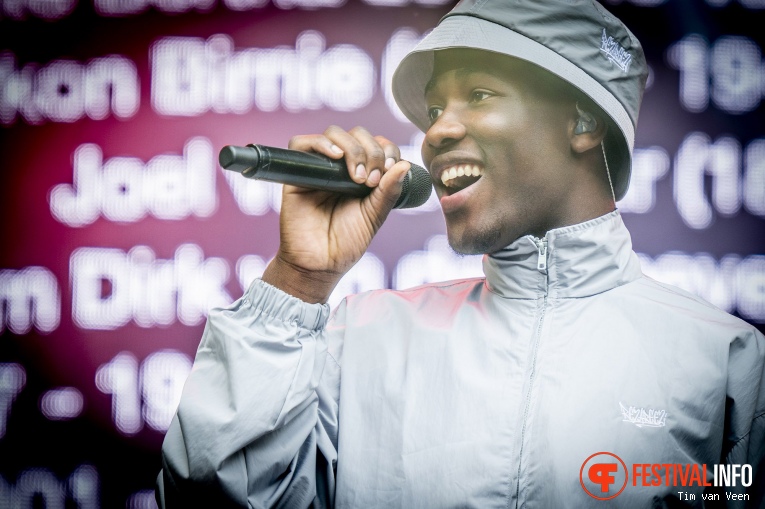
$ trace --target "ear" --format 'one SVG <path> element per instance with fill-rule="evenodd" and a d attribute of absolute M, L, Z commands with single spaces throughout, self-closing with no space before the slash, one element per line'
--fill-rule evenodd
<path fill-rule="evenodd" d="M 600 116 L 579 108 L 577 103 L 574 117 L 569 128 L 569 134 L 572 151 L 578 154 L 582 154 L 600 145 L 606 134 L 608 128 L 604 118 Z"/>

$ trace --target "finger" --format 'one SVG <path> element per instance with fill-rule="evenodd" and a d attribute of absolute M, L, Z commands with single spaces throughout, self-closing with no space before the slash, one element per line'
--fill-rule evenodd
<path fill-rule="evenodd" d="M 353 135 L 339 127 L 334 125 L 329 127 L 325 130 L 324 135 L 343 151 L 349 174 L 354 182 L 359 183 L 365 183 L 369 174 L 367 166 L 367 156 L 365 148 Z"/>
<path fill-rule="evenodd" d="M 386 138 L 378 135 L 374 137 L 375 141 L 382 147 L 385 154 L 385 160 L 383 173 L 393 167 L 394 164 L 400 160 L 400 150 L 398 146 Z"/>
<path fill-rule="evenodd" d="M 366 156 L 366 168 L 368 175 L 366 182 L 368 186 L 372 187 L 377 186 L 385 169 L 385 164 L 386 154 L 383 148 L 371 134 L 362 127 L 358 126 L 348 131 L 364 149 Z"/>
<path fill-rule="evenodd" d="M 295 150 L 319 153 L 334 159 L 338 159 L 342 157 L 345 152 L 324 135 L 315 134 L 313 135 L 301 135 L 293 137 L 289 142 L 288 149 Z"/>
<path fill-rule="evenodd" d="M 384 174 L 379 184 L 362 203 L 365 208 L 365 212 L 373 223 L 379 228 L 398 199 L 401 193 L 403 186 L 403 181 L 411 166 L 407 161 L 399 161 Z"/>

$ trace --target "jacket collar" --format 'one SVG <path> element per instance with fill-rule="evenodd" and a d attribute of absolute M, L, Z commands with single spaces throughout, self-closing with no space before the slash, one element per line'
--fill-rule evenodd
<path fill-rule="evenodd" d="M 632 281 L 641 276 L 639 261 L 632 249 L 631 238 L 617 210 L 603 216 L 578 224 L 550 230 L 542 240 L 529 235 L 518 239 L 504 249 L 483 258 L 483 267 L 489 289 L 502 297 L 534 299 L 546 295 L 551 298 L 574 298 L 595 295 Z"/>

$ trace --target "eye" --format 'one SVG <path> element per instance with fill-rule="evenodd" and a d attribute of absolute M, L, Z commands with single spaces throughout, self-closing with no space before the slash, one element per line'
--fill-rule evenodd
<path fill-rule="evenodd" d="M 484 90 L 473 90 L 470 95 L 470 102 L 479 102 L 484 100 L 492 96 L 491 93 Z"/>
<path fill-rule="evenodd" d="M 427 113 L 429 119 L 432 124 L 443 112 L 443 108 L 435 106 L 428 108 Z"/>

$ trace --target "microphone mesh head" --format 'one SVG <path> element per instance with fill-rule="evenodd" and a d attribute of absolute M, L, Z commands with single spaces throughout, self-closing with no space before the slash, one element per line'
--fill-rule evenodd
<path fill-rule="evenodd" d="M 432 184 L 429 172 L 420 166 L 410 163 L 411 167 L 403 182 L 403 188 L 394 208 L 413 208 L 424 204 L 428 199 L 432 191 Z"/>

